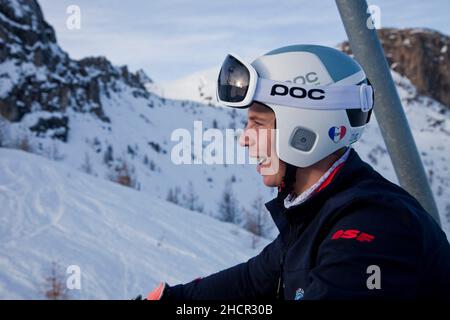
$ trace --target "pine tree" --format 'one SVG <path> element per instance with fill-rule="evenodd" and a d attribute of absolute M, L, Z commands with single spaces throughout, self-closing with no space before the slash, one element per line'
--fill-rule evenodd
<path fill-rule="evenodd" d="M 186 192 L 185 193 L 184 192 L 182 206 L 192 211 L 203 212 L 203 206 L 200 202 L 199 197 L 196 193 L 193 185 L 191 181 L 189 181 L 188 188 Z"/>
<path fill-rule="evenodd" d="M 113 161 L 114 158 L 113 153 L 113 149 L 111 145 L 108 145 L 107 150 L 105 151 L 103 159 L 104 163 L 108 165 L 109 164 Z"/>
<path fill-rule="evenodd" d="M 218 217 L 221 221 L 235 223 L 239 222 L 238 212 L 239 213 L 238 207 L 238 203 L 233 192 L 231 180 L 227 180 L 224 191 L 222 195 L 222 199 L 219 205 L 218 212 L 219 210 L 219 217 Z"/>
<path fill-rule="evenodd" d="M 257 236 L 266 238 L 270 238 L 271 233 L 273 226 L 270 219 L 269 213 L 265 207 L 263 199 L 259 194 L 253 202 L 251 206 L 250 210 L 245 210 L 245 222 L 244 226 L 247 230 L 251 232 Z"/>
<path fill-rule="evenodd" d="M 166 199 L 167 201 L 175 204 L 180 205 L 179 193 L 180 195 L 181 191 L 181 190 L 178 186 L 174 188 L 170 188 L 167 195 Z"/>

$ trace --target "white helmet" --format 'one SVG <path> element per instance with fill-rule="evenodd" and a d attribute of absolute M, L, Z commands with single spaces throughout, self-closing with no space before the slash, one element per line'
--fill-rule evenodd
<path fill-rule="evenodd" d="M 365 126 L 369 121 L 373 103 L 373 91 L 362 68 L 355 60 L 338 50 L 328 47 L 313 45 L 293 45 L 274 50 L 258 58 L 250 64 L 230 53 L 225 60 L 219 75 L 217 93 L 218 101 L 230 107 L 245 108 L 255 101 L 265 104 L 273 110 L 275 114 L 277 127 L 276 150 L 278 157 L 285 162 L 297 167 L 307 167 L 321 160 L 341 148 L 356 142 L 361 136 Z"/>

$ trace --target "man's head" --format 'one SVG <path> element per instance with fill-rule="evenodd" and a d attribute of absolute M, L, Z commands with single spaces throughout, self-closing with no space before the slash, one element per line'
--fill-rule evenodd
<path fill-rule="evenodd" d="M 218 79 L 217 96 L 220 102 L 230 107 L 249 108 L 249 122 L 240 143 L 249 147 L 251 156 L 257 156 L 262 162 L 257 169 L 264 177 L 264 184 L 272 186 L 279 185 L 287 167 L 308 168 L 312 167 L 336 152 L 355 142 L 360 138 L 364 128 L 369 120 L 373 103 L 373 91 L 367 80 L 364 72 L 357 62 L 350 57 L 335 49 L 316 45 L 297 45 L 277 49 L 257 58 L 251 65 L 234 55 L 228 55 L 223 64 Z"/>

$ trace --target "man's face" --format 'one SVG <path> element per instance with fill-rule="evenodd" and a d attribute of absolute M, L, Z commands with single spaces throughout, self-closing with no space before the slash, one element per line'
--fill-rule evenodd
<path fill-rule="evenodd" d="M 275 144 L 275 113 L 268 107 L 258 103 L 253 103 L 248 110 L 248 120 L 246 128 L 240 138 L 239 142 L 241 146 L 248 147 L 250 156 L 258 159 L 257 171 L 263 176 L 263 182 L 266 186 L 275 187 L 281 184 L 285 169 L 285 163 L 279 159 L 276 153 Z"/>

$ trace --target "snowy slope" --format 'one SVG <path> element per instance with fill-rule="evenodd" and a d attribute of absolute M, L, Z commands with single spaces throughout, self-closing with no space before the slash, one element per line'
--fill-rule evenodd
<path fill-rule="evenodd" d="M 27 133 L 26 128 L 32 126 L 42 118 L 55 116 L 55 112 L 38 111 L 25 115 L 21 122 L 7 124 L 7 136 L 11 138 L 4 145 L 13 147 L 25 134 L 31 146 L 31 152 L 39 154 L 68 164 L 83 171 L 87 161 L 90 165 L 90 173 L 101 178 L 112 179 L 118 167 L 125 163 L 131 168 L 135 188 L 155 195 L 162 199 L 166 198 L 169 189 L 179 187 L 183 193 L 187 193 L 190 182 L 204 208 L 204 212 L 211 215 L 217 215 L 217 205 L 220 201 L 226 182 L 234 177 L 233 189 L 241 206 L 248 206 L 261 192 L 268 201 L 273 195 L 272 190 L 260 191 L 261 179 L 253 165 L 245 164 L 226 165 L 218 164 L 197 164 L 175 165 L 171 158 L 172 150 L 180 141 L 171 139 L 172 133 L 177 129 L 186 129 L 194 138 L 194 121 L 202 121 L 203 131 L 214 127 L 214 122 L 224 134 L 226 128 L 243 128 L 245 112 L 212 107 L 188 101 L 162 100 L 157 97 L 152 96 L 153 107 L 149 107 L 148 99 L 134 97 L 125 85 L 120 93 L 110 92 L 108 97 L 102 94 L 101 98 L 105 115 L 111 120 L 106 124 L 91 114 L 68 110 L 61 115 L 69 118 L 70 128 L 67 143 L 51 138 L 52 131 L 38 137 Z M 112 161 L 105 161 L 108 150 L 112 150 Z M 204 147 L 208 144 L 205 140 Z"/>
<path fill-rule="evenodd" d="M 245 111 L 240 112 L 185 100 L 165 99 L 163 87 L 153 81 L 142 71 L 132 72 L 125 66 L 114 66 L 104 57 L 89 57 L 79 60 L 72 60 L 59 46 L 53 29 L 46 21 L 36 0 L 13 0 L 0 6 L 0 40 L 4 45 L 4 54 L 0 54 L 0 146 L 25 150 L 64 163 L 94 176 L 118 182 L 126 171 L 131 187 L 165 200 L 172 189 L 177 191 L 185 207 L 184 197 L 197 196 L 196 208 L 208 215 L 218 216 L 218 208 L 225 188 L 234 191 L 237 208 L 249 208 L 259 196 L 268 201 L 273 195 L 273 191 L 261 187 L 261 178 L 257 173 L 254 165 L 193 164 L 189 165 L 176 165 L 171 157 L 173 148 L 181 142 L 171 136 L 178 129 L 187 130 L 194 137 L 194 121 L 202 121 L 202 134 L 206 129 L 215 128 L 225 133 L 225 128 L 242 128 L 245 123 Z M 191 158 L 198 159 L 193 147 Z M 232 136 L 229 142 L 234 143 L 237 136 Z M 204 140 L 203 147 L 209 144 Z M 23 16 L 22 11 L 29 12 Z"/>
<path fill-rule="evenodd" d="M 146 293 L 162 279 L 171 284 L 189 281 L 244 261 L 259 252 L 268 241 L 260 239 L 255 250 L 251 249 L 253 236 L 235 225 L 220 222 L 204 215 L 186 210 L 156 198 L 145 192 L 141 192 L 81 173 L 69 167 L 29 153 L 1 148 L 0 153 L 0 201 L 2 209 L 0 215 L 0 299 L 24 298 L 28 299 L 43 298 L 41 291 L 52 261 L 58 262 L 61 266 L 78 265 L 82 271 L 81 291 L 70 291 L 71 298 L 128 299 L 139 293 Z"/>

